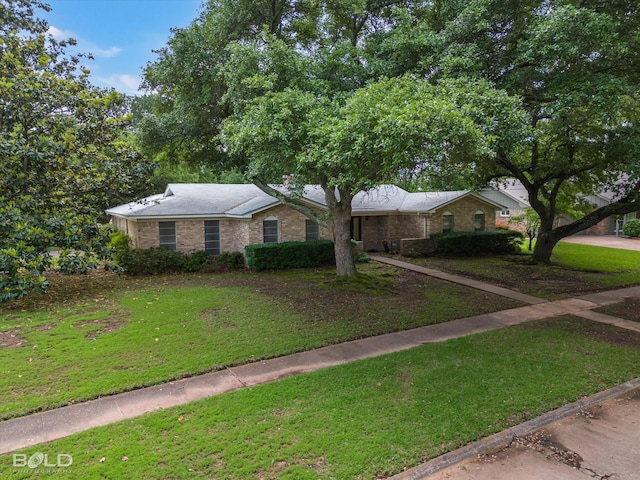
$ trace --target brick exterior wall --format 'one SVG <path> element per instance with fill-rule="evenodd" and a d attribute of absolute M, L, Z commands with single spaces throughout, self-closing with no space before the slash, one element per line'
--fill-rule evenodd
<path fill-rule="evenodd" d="M 244 246 L 248 244 L 249 242 L 250 221 L 238 219 L 239 220 L 225 219 L 220 221 L 221 251 L 224 252 L 244 252 Z"/>
<path fill-rule="evenodd" d="M 424 228 L 425 216 L 416 214 L 409 215 L 363 216 L 361 222 L 361 229 L 362 243 L 364 251 L 381 251 L 383 248 L 382 242 L 386 239 L 393 250 L 399 250 L 400 246 L 400 242 L 402 238 L 420 238 L 424 237 Z"/>
<path fill-rule="evenodd" d="M 435 249 L 435 240 L 428 238 L 413 238 L 411 239 L 402 239 L 400 246 L 400 253 L 402 256 L 413 257 L 422 257 L 434 253 Z"/>
<path fill-rule="evenodd" d="M 437 210 L 434 214 L 430 215 L 428 234 L 442 232 L 442 215 L 446 212 L 453 215 L 453 232 L 474 231 L 474 217 L 475 213 L 480 211 L 484 213 L 485 217 L 485 230 L 495 230 L 496 212 L 493 206 L 478 200 L 472 197 L 465 197 Z"/>
<path fill-rule="evenodd" d="M 442 229 L 442 215 L 446 212 L 454 215 L 453 231 L 474 231 L 474 216 L 476 212 L 481 211 L 485 214 L 485 230 L 495 230 L 496 212 L 493 206 L 472 197 L 465 197 L 450 204 L 432 214 L 416 214 L 369 216 L 363 216 L 361 222 L 362 242 L 364 251 L 383 251 L 382 243 L 385 239 L 389 241 L 392 250 L 400 250 L 403 239 L 419 239 L 427 237 L 432 233 L 440 233 Z"/>
<path fill-rule="evenodd" d="M 139 221 L 137 222 L 131 222 L 137 224 L 137 235 L 135 236 L 136 240 L 133 244 L 134 248 L 146 248 L 157 247 L 159 244 L 159 230 L 157 221 Z M 134 238 L 134 236 L 130 233 L 128 234 Z"/>
<path fill-rule="evenodd" d="M 278 220 L 279 241 L 306 241 L 306 223 L 307 217 L 297 211 L 283 205 L 279 205 L 258 214 L 252 219 L 220 219 L 221 251 L 226 252 L 236 251 L 243 252 L 245 245 L 252 243 L 263 243 L 263 220 L 267 218 Z M 125 232 L 132 238 L 132 248 L 150 248 L 159 246 L 159 228 L 158 221 L 147 220 L 134 221 L 116 217 L 113 222 L 117 229 Z M 204 231 L 204 219 L 183 220 L 175 219 L 177 250 L 185 253 L 198 250 L 204 250 L 205 246 Z M 320 227 L 320 238 L 331 238 L 329 230 L 324 227 Z"/>
<path fill-rule="evenodd" d="M 452 203 L 433 214 L 426 215 L 418 214 L 367 216 L 361 217 L 362 248 L 366 251 L 372 250 L 381 251 L 383 240 L 387 239 L 394 250 L 400 249 L 402 239 L 413 238 L 424 238 L 431 233 L 442 232 L 442 215 L 445 211 L 454 214 L 454 231 L 472 231 L 475 211 L 483 211 L 485 215 L 485 230 L 494 230 L 496 213 L 492 206 L 473 198 L 467 197 Z M 255 215 L 252 219 L 220 219 L 221 248 L 223 252 L 238 251 L 243 252 L 246 244 L 263 243 L 263 220 L 268 219 L 278 219 L 278 241 L 306 241 L 306 216 L 299 212 L 285 205 L 278 205 Z M 150 248 L 159 246 L 159 230 L 158 221 L 148 220 L 133 221 L 115 217 L 114 224 L 131 237 L 133 248 Z M 204 249 L 204 219 L 183 220 L 175 219 L 177 250 L 184 252 Z M 330 231 L 325 227 L 320 227 L 320 238 L 331 239 Z"/>
<path fill-rule="evenodd" d="M 610 235 L 615 233 L 615 219 L 612 217 L 608 217 L 595 225 L 587 229 L 581 233 L 585 235 Z"/>
<path fill-rule="evenodd" d="M 306 241 L 306 223 L 307 217 L 301 213 L 289 207 L 283 205 L 279 205 L 255 215 L 249 225 L 248 244 L 259 244 L 263 243 L 263 221 L 266 219 L 278 219 L 278 242 L 297 241 Z M 320 238 L 326 239 L 331 238 L 329 230 L 324 227 L 320 227 Z"/>

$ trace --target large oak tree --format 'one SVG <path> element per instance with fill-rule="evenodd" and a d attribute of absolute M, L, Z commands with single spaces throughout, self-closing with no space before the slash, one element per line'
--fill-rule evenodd
<path fill-rule="evenodd" d="M 428 159 L 429 151 L 412 159 L 430 176 L 443 175 L 443 184 L 485 184 L 492 180 L 516 178 L 527 188 L 530 204 L 542 220 L 534 257 L 548 263 L 554 246 L 563 237 L 585 229 L 608 216 L 639 210 L 638 146 L 639 8 L 632 0 L 595 1 L 555 0 L 446 0 L 442 1 L 358 0 L 343 2 L 312 0 L 263 0 L 255 2 L 210 0 L 191 27 L 177 31 L 156 62 L 147 67 L 147 84 L 157 92 L 156 115 L 146 116 L 145 143 L 186 157 L 210 161 L 223 169 L 235 164 L 246 170 L 251 159 L 248 155 L 230 155 L 220 130 L 225 118 L 256 114 L 257 105 L 283 101 L 287 91 L 309 94 L 298 98 L 308 106 L 311 97 L 334 108 L 331 118 L 344 118 L 349 97 L 373 82 L 408 74 L 434 85 L 444 79 L 460 79 L 451 96 L 452 108 L 465 113 L 482 130 L 490 129 L 492 137 L 500 138 L 491 154 L 454 159 L 446 155 Z M 459 93 L 478 81 L 507 93 L 527 115 L 513 114 L 522 122 L 512 128 L 491 128 L 475 107 L 477 98 Z M 569 225 L 556 227 L 556 216 L 576 198 L 607 189 L 616 191 L 616 202 L 588 213 Z M 272 163 L 283 166 L 302 149 L 319 144 L 312 138 L 284 135 L 279 140 L 288 150 Z M 326 123 L 327 145 L 339 121 Z M 297 123 L 300 112 L 295 109 L 280 114 Z M 484 103 L 488 118 L 495 114 L 495 105 Z M 413 175 L 417 172 L 408 167 L 400 173 Z M 528 143 L 519 141 L 526 128 Z M 261 180 L 277 181 L 276 175 Z M 379 156 L 380 165 L 389 159 Z"/>
<path fill-rule="evenodd" d="M 522 102 L 531 132 L 528 147 L 520 151 L 502 152 L 485 162 L 473 163 L 481 181 L 516 177 L 526 188 L 531 206 L 540 218 L 540 230 L 534 253 L 536 260 L 549 262 L 553 248 L 559 240 L 594 225 L 609 216 L 640 210 L 640 63 L 640 7 L 636 1 L 616 0 L 604 2 L 593 0 L 527 0 L 514 2 L 505 0 L 471 0 L 459 11 L 449 16 L 438 33 L 422 46 L 434 59 L 428 70 L 433 77 L 452 77 L 483 78 Z M 569 224 L 557 227 L 555 220 L 570 196 L 575 200 L 603 190 L 615 193 L 615 201 L 609 205 L 593 210 Z"/>
<path fill-rule="evenodd" d="M 159 60 L 147 68 L 146 77 L 150 87 L 158 89 L 160 102 L 156 116 L 149 116 L 143 130 L 148 140 L 161 137 L 173 140 L 172 129 L 183 129 L 177 139 L 161 144 L 178 154 L 189 150 L 190 141 L 201 147 L 193 158 L 203 151 L 222 167 L 241 164 L 249 179 L 266 191 L 278 195 L 267 182 L 278 182 L 284 174 L 294 174 L 294 183 L 308 182 L 322 185 L 329 211 L 328 224 L 335 242 L 338 275 L 355 274 L 350 241 L 351 198 L 358 192 L 398 178 L 398 172 L 420 170 L 428 157 L 431 163 L 445 164 L 452 155 L 472 159 L 491 154 L 487 119 L 497 119 L 491 114 L 471 116 L 452 101 L 466 91 L 478 101 L 482 96 L 508 108 L 505 117 L 515 113 L 513 102 L 483 82 L 450 82 L 446 87 L 411 78 L 375 81 L 380 76 L 370 66 L 375 53 L 366 47 L 369 39 L 393 28 L 410 12 L 415 13 L 419 2 L 382 0 L 355 0 L 350 2 L 282 1 L 245 2 L 211 1 L 199 19 L 187 29 L 176 31 L 167 48 L 161 51 Z M 296 205 L 296 189 L 283 198 Z M 196 84 L 203 94 L 195 95 Z M 170 124 L 167 134 L 160 133 Z"/>
<path fill-rule="evenodd" d="M 425 81 L 404 77 L 375 82 L 354 92 L 342 105 L 336 105 L 327 98 L 296 89 L 270 93 L 250 101 L 241 114 L 230 117 L 224 124 L 224 138 L 232 153 L 242 153 L 249 158 L 249 174 L 260 187 L 278 195 L 259 179 L 281 175 L 283 171 L 292 175 L 291 189 L 285 199 L 294 203 L 306 183 L 317 183 L 323 188 L 328 209 L 328 225 L 335 241 L 337 275 L 352 275 L 356 274 L 351 245 L 351 202 L 355 194 L 397 178 L 398 172 L 404 170 L 418 171 L 434 161 L 445 163 L 463 159 L 480 159 L 493 156 L 498 148 L 509 150 L 524 138 L 521 113 L 513 99 L 481 82 L 444 82 L 435 86 Z M 455 101 L 464 96 L 465 109 L 459 108 Z M 508 131 L 511 145 L 504 143 Z M 499 130 L 504 134 L 500 137 L 494 134 Z"/>

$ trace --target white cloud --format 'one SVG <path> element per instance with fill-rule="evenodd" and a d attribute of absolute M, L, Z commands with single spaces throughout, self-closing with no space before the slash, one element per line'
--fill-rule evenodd
<path fill-rule="evenodd" d="M 102 49 L 95 47 L 92 51 L 94 57 L 99 58 L 109 58 L 117 56 L 121 51 L 122 53 L 122 49 L 118 47 L 112 47 L 108 49 Z"/>
<path fill-rule="evenodd" d="M 76 40 L 77 44 L 76 49 L 83 53 L 90 53 L 96 58 L 111 58 L 116 56 L 122 52 L 121 48 L 114 46 L 107 48 L 100 48 L 99 46 L 92 42 L 82 38 L 74 32 L 69 30 L 63 30 L 59 29 L 54 26 L 49 26 L 47 33 L 56 40 L 60 41 L 72 38 Z"/>
<path fill-rule="evenodd" d="M 71 38 L 77 38 L 77 36 L 74 32 L 66 30 L 61 30 L 53 26 L 49 26 L 47 33 L 51 36 L 56 40 L 65 40 Z"/>
<path fill-rule="evenodd" d="M 138 89 L 140 82 L 140 78 L 129 74 L 116 74 L 106 77 L 95 76 L 94 80 L 102 84 L 107 87 L 113 88 L 117 91 L 131 95 L 139 95 L 140 93 Z"/>

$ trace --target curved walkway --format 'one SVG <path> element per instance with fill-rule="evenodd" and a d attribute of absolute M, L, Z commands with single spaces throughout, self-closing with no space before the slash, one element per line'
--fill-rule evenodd
<path fill-rule="evenodd" d="M 549 301 L 453 275 L 382 257 L 373 257 L 375 260 L 520 301 L 529 305 L 516 308 L 368 338 L 236 367 L 216 372 L 98 399 L 6 421 L 0 423 L 0 454 L 65 437 L 81 431 L 138 416 L 156 410 L 184 404 L 192 401 L 246 387 L 275 381 L 281 378 L 415 347 L 426 344 L 523 323 L 528 321 L 568 314 L 576 315 L 640 332 L 640 324 L 597 313 L 592 310 L 603 305 L 619 302 L 626 298 L 640 296 L 640 286 L 556 301 Z M 412 475 L 408 472 L 400 478 L 425 478 L 420 471 L 414 470 Z M 450 457 L 460 461 L 454 452 Z"/>

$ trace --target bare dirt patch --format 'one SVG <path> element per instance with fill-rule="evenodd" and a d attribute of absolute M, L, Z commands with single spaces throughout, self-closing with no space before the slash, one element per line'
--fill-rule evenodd
<path fill-rule="evenodd" d="M 53 329 L 58 325 L 54 324 L 44 324 L 42 325 L 41 325 L 34 327 L 35 330 L 42 331 L 48 331 Z"/>
<path fill-rule="evenodd" d="M 608 273 L 586 271 L 559 265 L 540 265 L 530 262 L 529 256 L 517 255 L 506 255 L 497 257 L 463 258 L 441 258 L 435 257 L 416 259 L 401 259 L 414 263 L 446 272 L 460 275 L 520 292 L 542 297 L 564 298 L 602 290 L 609 288 L 602 282 Z"/>
<path fill-rule="evenodd" d="M 107 319 L 99 319 L 88 321 L 79 322 L 71 325 L 75 328 L 88 328 L 91 330 L 86 333 L 85 337 L 92 340 L 96 339 L 98 335 L 114 331 L 120 329 L 127 323 L 122 320 L 106 318 Z"/>
<path fill-rule="evenodd" d="M 335 321 L 337 315 L 344 321 L 368 322 L 373 326 L 378 318 L 398 317 L 398 328 L 402 328 L 400 317 L 407 319 L 411 317 L 424 316 L 426 311 L 435 316 L 461 317 L 473 314 L 487 313 L 520 305 L 516 302 L 504 298 L 491 295 L 410 271 L 401 270 L 389 275 L 388 282 L 373 282 L 369 284 L 367 279 L 360 285 L 349 285 L 333 284 L 333 274 L 318 282 L 318 277 L 290 277 L 286 275 L 263 278 L 258 282 L 252 281 L 250 286 L 257 292 L 275 298 L 278 302 L 292 307 L 304 316 L 307 322 L 311 323 Z M 429 297 L 429 294 L 439 300 L 448 298 L 451 300 L 444 305 Z M 465 299 L 456 303 L 453 298 Z"/>
<path fill-rule="evenodd" d="M 626 320 L 640 322 L 640 297 L 635 297 L 631 298 L 627 298 L 622 302 L 599 308 L 595 311 L 602 313 L 622 318 Z"/>
<path fill-rule="evenodd" d="M 554 326 L 570 333 L 577 333 L 613 345 L 636 349 L 640 349 L 640 332 L 627 330 L 610 325 L 604 324 L 589 320 L 571 316 L 564 316 L 551 319 L 543 320 L 527 324 L 525 328 L 545 328 L 550 326 Z M 586 356 L 593 353 L 586 350 L 583 352 Z"/>
<path fill-rule="evenodd" d="M 10 330 L 5 332 L 0 332 L 0 348 L 16 348 L 21 347 L 27 344 L 27 340 L 19 335 L 18 330 Z"/>

